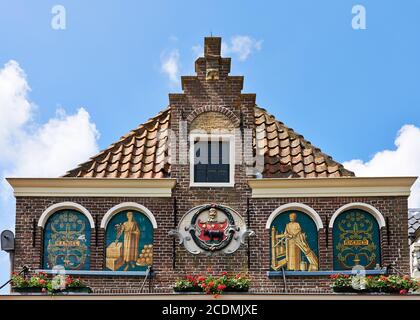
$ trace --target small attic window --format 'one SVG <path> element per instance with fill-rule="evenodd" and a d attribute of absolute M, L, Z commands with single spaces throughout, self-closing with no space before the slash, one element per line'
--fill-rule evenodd
<path fill-rule="evenodd" d="M 217 187 L 232 186 L 234 185 L 234 142 L 233 135 L 191 135 L 190 160 L 190 173 L 191 177 L 190 186 L 204 186 L 208 187 L 213 186 Z"/>

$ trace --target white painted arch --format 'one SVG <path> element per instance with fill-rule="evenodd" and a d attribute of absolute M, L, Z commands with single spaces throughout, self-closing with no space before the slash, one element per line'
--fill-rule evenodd
<path fill-rule="evenodd" d="M 309 206 L 302 203 L 288 203 L 283 205 L 282 205 L 273 211 L 270 215 L 267 221 L 266 225 L 266 229 L 272 228 L 271 227 L 271 225 L 275 218 L 280 214 L 286 211 L 293 210 L 299 211 L 304 213 L 308 215 L 312 218 L 316 225 L 318 230 L 323 228 L 323 224 L 321 219 L 317 212 L 312 208 Z"/>
<path fill-rule="evenodd" d="M 106 229 L 108 223 L 114 215 L 124 210 L 133 210 L 138 211 L 144 214 L 149 219 L 152 224 L 153 228 L 156 229 L 157 227 L 157 223 L 155 218 L 151 211 L 149 209 L 142 205 L 134 202 L 125 202 L 117 205 L 108 210 L 106 214 L 104 216 L 101 221 L 100 227 L 104 229 Z"/>
<path fill-rule="evenodd" d="M 59 202 L 61 203 L 57 203 L 50 206 L 44 211 L 40 217 L 38 222 L 38 226 L 44 228 L 50 216 L 51 216 L 56 212 L 60 210 L 71 209 L 79 212 L 86 216 L 89 222 L 92 229 L 96 228 L 95 227 L 95 224 L 92 216 L 88 210 L 86 208 L 79 204 L 74 202 Z"/>
<path fill-rule="evenodd" d="M 335 220 L 341 213 L 351 209 L 359 209 L 367 212 L 371 214 L 377 220 L 379 227 L 380 228 L 385 227 L 386 223 L 384 218 L 380 211 L 371 205 L 369 204 L 358 202 L 353 202 L 355 203 L 350 203 L 342 206 L 336 211 L 334 213 L 330 220 L 329 224 L 329 228 L 332 229 L 334 225 Z"/>

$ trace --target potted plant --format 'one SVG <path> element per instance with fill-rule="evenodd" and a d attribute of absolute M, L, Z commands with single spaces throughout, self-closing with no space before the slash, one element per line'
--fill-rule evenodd
<path fill-rule="evenodd" d="M 329 277 L 333 280 L 331 287 L 333 291 L 338 293 L 345 292 L 353 292 L 355 291 L 352 285 L 352 280 L 350 276 L 345 274 L 334 274 Z"/>
<path fill-rule="evenodd" d="M 46 293 L 48 284 L 47 275 L 44 273 L 38 273 L 34 275 L 28 280 L 23 276 L 13 272 L 11 284 L 13 292 L 25 294 L 42 293 Z"/>
<path fill-rule="evenodd" d="M 386 276 L 385 275 L 375 276 L 359 277 L 347 275 L 336 274 L 331 276 L 333 282 L 331 286 L 334 292 L 351 293 L 361 293 L 365 292 L 372 293 L 395 294 L 407 294 L 415 291 L 419 289 L 419 281 L 412 279 L 407 275 L 403 276 L 392 275 Z M 352 285 L 357 281 L 363 281 L 363 286 L 356 286 Z M 357 287 L 362 287 L 365 289 L 354 289 Z"/>
<path fill-rule="evenodd" d="M 23 294 L 74 294 L 91 293 L 92 291 L 89 287 L 84 284 L 80 278 L 75 279 L 70 276 L 59 275 L 54 277 L 53 279 L 49 280 L 46 273 L 41 272 L 35 274 L 28 279 L 21 275 L 15 273 L 12 275 L 12 279 L 11 283 L 13 292 Z"/>
<path fill-rule="evenodd" d="M 418 282 L 406 275 L 402 276 L 391 275 L 389 276 L 383 276 L 379 277 L 376 281 L 373 281 L 374 286 L 373 284 L 372 288 L 376 288 L 376 292 L 381 292 L 395 294 L 406 294 L 410 292 L 410 291 L 414 291 L 418 290 L 419 286 Z"/>
<path fill-rule="evenodd" d="M 63 277 L 62 279 L 61 276 L 55 277 L 49 282 L 48 291 L 55 294 L 83 294 L 92 293 L 92 289 L 86 286 L 80 278 L 75 279 L 69 275 Z"/>
<path fill-rule="evenodd" d="M 240 274 L 238 274 L 234 277 L 228 278 L 228 284 L 226 290 L 226 292 L 248 292 L 250 284 L 250 279 L 247 277 Z"/>
<path fill-rule="evenodd" d="M 250 280 L 247 276 L 239 274 L 233 276 L 229 276 L 227 272 L 223 272 L 220 276 L 209 276 L 197 275 L 193 276 L 189 275 L 182 279 L 177 280 L 173 288 L 176 293 L 195 293 L 216 294 L 216 295 L 225 293 L 230 292 L 230 293 L 237 292 L 246 292 L 249 290 Z"/>

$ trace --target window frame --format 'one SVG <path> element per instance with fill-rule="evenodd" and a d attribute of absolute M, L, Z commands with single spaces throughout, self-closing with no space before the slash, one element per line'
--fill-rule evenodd
<path fill-rule="evenodd" d="M 195 133 L 191 133 L 189 141 L 189 148 L 190 181 L 190 187 L 234 187 L 235 183 L 234 179 L 235 171 L 235 136 L 232 134 L 215 134 Z M 199 139 L 202 141 L 229 141 L 229 182 L 194 182 L 195 153 L 194 144 L 197 139 Z"/>

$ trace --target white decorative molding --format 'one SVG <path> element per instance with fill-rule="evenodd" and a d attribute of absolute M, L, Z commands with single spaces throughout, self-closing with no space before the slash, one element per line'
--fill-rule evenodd
<path fill-rule="evenodd" d="M 240 248 L 240 246 L 245 244 L 245 239 L 250 236 L 254 235 L 254 231 L 247 228 L 244 218 L 237 212 L 230 207 L 214 204 L 203 204 L 193 208 L 183 215 L 176 228 L 169 231 L 168 235 L 178 238 L 178 243 L 183 245 L 187 251 L 195 255 L 202 254 L 211 255 L 217 252 L 227 254 L 231 254 Z M 201 238 L 203 230 L 201 225 L 206 225 L 206 230 L 212 230 L 215 232 L 222 232 L 223 235 L 220 239 L 220 233 L 215 240 L 207 241 Z M 217 231 L 213 229 L 215 224 L 221 225 L 225 229 L 218 229 Z M 211 215 L 213 210 L 213 218 Z"/>
<path fill-rule="evenodd" d="M 318 230 L 323 228 L 323 224 L 321 219 L 317 212 L 312 208 L 302 203 L 289 203 L 282 205 L 273 211 L 270 215 L 266 223 L 266 229 L 270 229 L 272 223 L 277 216 L 286 211 L 292 210 L 296 210 L 304 213 L 311 217 L 313 221 L 314 221 L 316 225 Z"/>
<path fill-rule="evenodd" d="M 109 178 L 8 178 L 6 179 L 13 188 L 15 197 L 23 196 L 68 197 L 164 197 L 171 197 L 172 190 L 176 183 L 176 179 L 163 178 L 159 179 Z"/>
<path fill-rule="evenodd" d="M 149 219 L 152 224 L 153 228 L 156 229 L 157 227 L 157 222 L 154 216 L 150 210 L 144 206 L 140 204 L 133 202 L 125 202 L 117 205 L 108 210 L 106 214 L 104 216 L 101 221 L 100 227 L 104 229 L 106 229 L 108 223 L 114 215 L 124 210 L 135 210 L 140 212 L 144 214 Z"/>
<path fill-rule="evenodd" d="M 342 177 L 340 178 L 274 178 L 252 179 L 248 180 L 248 184 L 252 190 L 252 198 L 278 198 L 301 197 L 342 197 L 351 196 L 355 197 L 392 196 L 410 196 L 410 189 L 418 177 Z"/>
<path fill-rule="evenodd" d="M 95 227 L 95 224 L 93 218 L 90 213 L 86 208 L 79 204 L 74 202 L 59 202 L 61 203 L 57 203 L 50 206 L 44 211 L 40 217 L 38 222 L 38 226 L 44 228 L 45 225 L 49 217 L 53 215 L 56 212 L 60 210 L 71 209 L 79 212 L 86 216 L 89 222 L 92 229 L 96 228 Z"/>
<path fill-rule="evenodd" d="M 371 214 L 377 220 L 379 227 L 380 228 L 385 227 L 386 223 L 384 218 L 380 211 L 371 205 L 369 204 L 359 202 L 355 202 L 353 203 L 349 203 L 345 205 L 344 205 L 334 212 L 329 222 L 329 228 L 332 229 L 334 225 L 335 220 L 341 213 L 351 209 L 359 209 L 367 212 Z"/>

